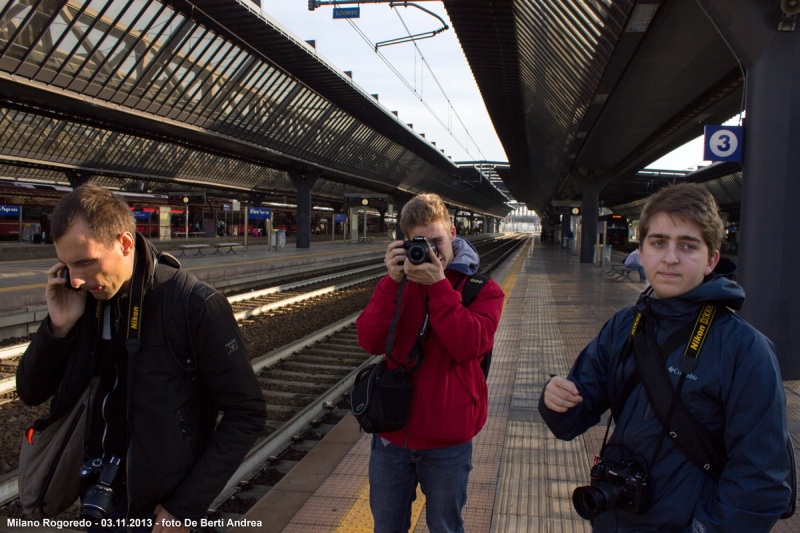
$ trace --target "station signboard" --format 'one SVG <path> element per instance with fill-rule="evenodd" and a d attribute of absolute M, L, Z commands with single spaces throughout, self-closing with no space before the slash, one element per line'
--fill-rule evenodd
<path fill-rule="evenodd" d="M 355 7 L 334 7 L 333 12 L 333 19 L 345 19 L 360 18 L 360 5 Z"/>
<path fill-rule="evenodd" d="M 365 206 L 377 209 L 388 209 L 388 196 L 367 194 L 363 195 L 353 194 L 347 194 L 345 197 L 345 207 L 356 207 L 361 208 Z M 367 202 L 363 203 L 365 199 Z"/>
<path fill-rule="evenodd" d="M 347 219 L 347 215 L 345 214 L 334 214 L 334 222 L 337 223 L 346 223 Z"/>
<path fill-rule="evenodd" d="M 0 216 L 20 216 L 20 206 L 16 205 L 0 205 Z"/>
<path fill-rule="evenodd" d="M 742 158 L 743 132 L 743 126 L 704 126 L 704 160 L 715 162 L 719 161 L 734 162 L 741 162 Z"/>
<path fill-rule="evenodd" d="M 149 221 L 151 216 L 151 212 L 141 211 L 132 211 L 133 216 L 136 220 L 140 220 Z"/>
<path fill-rule="evenodd" d="M 271 208 L 253 207 L 249 207 L 249 219 L 266 220 L 271 220 Z"/>
<path fill-rule="evenodd" d="M 173 193 L 169 193 L 168 201 L 169 205 L 178 205 L 182 206 L 187 205 L 206 205 L 206 197 L 205 193 Z"/>

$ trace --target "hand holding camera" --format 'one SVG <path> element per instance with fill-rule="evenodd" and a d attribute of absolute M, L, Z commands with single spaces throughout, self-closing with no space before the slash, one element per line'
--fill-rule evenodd
<path fill-rule="evenodd" d="M 393 242 L 388 247 L 384 262 L 391 278 L 399 283 L 405 275 L 408 280 L 424 285 L 430 285 L 444 279 L 444 268 L 438 256 L 438 247 L 420 235 L 410 240 Z"/>

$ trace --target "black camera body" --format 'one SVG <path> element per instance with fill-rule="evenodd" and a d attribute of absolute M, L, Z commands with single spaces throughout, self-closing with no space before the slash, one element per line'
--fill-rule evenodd
<path fill-rule="evenodd" d="M 617 508 L 636 514 L 645 513 L 650 507 L 652 499 L 651 490 L 645 474 L 634 461 L 626 461 L 620 463 L 600 460 L 590 471 L 591 482 L 590 486 L 577 487 L 574 491 L 572 498 L 575 509 L 582 518 L 589 520 L 594 518 L 603 512 Z"/>
<path fill-rule="evenodd" d="M 94 484 L 90 486 L 86 494 L 82 499 L 80 513 L 82 519 L 87 519 L 95 523 L 110 517 L 112 510 L 118 498 L 118 483 L 120 478 L 119 474 L 122 462 L 120 458 L 112 456 L 106 463 L 100 458 L 89 459 L 82 464 L 80 471 L 81 478 L 86 479 L 90 483 L 95 480 Z"/>
<path fill-rule="evenodd" d="M 407 257 L 410 262 L 415 265 L 419 265 L 425 262 L 430 262 L 429 250 L 433 250 L 434 253 L 438 255 L 438 248 L 435 244 L 431 243 L 424 237 L 420 236 L 404 241 L 403 247 L 406 251 Z"/>

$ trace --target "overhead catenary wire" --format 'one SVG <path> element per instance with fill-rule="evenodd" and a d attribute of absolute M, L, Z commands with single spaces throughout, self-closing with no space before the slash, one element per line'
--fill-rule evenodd
<path fill-rule="evenodd" d="M 422 52 L 417 43 L 412 41 L 413 45 L 420 56 L 422 62 L 428 70 L 436 84 L 445 98 L 448 104 L 448 114 L 452 113 L 463 127 L 466 133 L 468 140 L 471 139 L 476 149 L 481 156 L 481 159 L 486 159 L 472 136 L 447 95 L 445 91 Z M 400 13 L 398 9 L 395 9 L 396 14 L 407 32 L 411 37 L 411 33 Z M 452 117 L 448 116 L 448 130 L 452 137 Z M 469 154 L 468 148 L 464 150 Z"/>
<path fill-rule="evenodd" d="M 467 155 L 472 156 L 468 148 L 463 145 L 453 133 L 452 131 L 424 99 L 421 94 L 422 90 L 422 67 L 420 77 L 420 91 L 418 92 L 415 86 L 410 83 L 397 69 L 380 51 L 375 49 L 373 43 L 368 37 L 350 18 L 344 20 L 346 20 L 356 32 L 370 47 L 376 54 L 398 78 L 416 97 L 420 102 L 436 120 L 450 135 L 458 145 Z M 472 141 L 477 150 L 477 145 L 473 139 Z M 448 98 L 448 105 L 452 106 Z M 481 152 L 481 158 L 485 158 Z"/>

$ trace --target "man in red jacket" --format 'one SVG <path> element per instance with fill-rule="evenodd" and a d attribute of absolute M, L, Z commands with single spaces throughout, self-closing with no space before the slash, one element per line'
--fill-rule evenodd
<path fill-rule="evenodd" d="M 477 271 L 479 259 L 476 249 L 467 241 L 457 236 L 444 202 L 436 194 L 422 194 L 404 205 L 400 222 L 403 233 L 410 239 L 422 236 L 437 247 L 439 254 L 429 251 L 429 261 L 416 265 L 407 260 L 402 240 L 389 244 L 384 261 L 389 273 L 378 284 L 371 300 L 357 322 L 359 344 L 371 354 L 384 354 L 391 322 L 396 312 L 398 287 L 404 276 L 408 280 L 401 296 L 401 313 L 397 323 L 392 351 L 394 359 L 403 362 L 414 347 L 427 315 L 430 322 L 423 341 L 424 361 L 414 376 L 414 393 L 409 421 L 404 429 L 373 436 L 369 469 L 370 501 L 376 533 L 408 532 L 412 507 L 418 482 L 427 500 L 426 519 L 431 533 L 463 533 L 462 507 L 466 504 L 468 475 L 471 469 L 472 439 L 484 425 L 487 415 L 488 391 L 481 363 L 485 354 L 492 349 L 494 336 L 501 314 L 504 295 L 498 284 L 489 279 L 469 308 L 462 306 L 461 292 L 469 277 Z M 387 360 L 388 369 L 398 365 Z"/>

